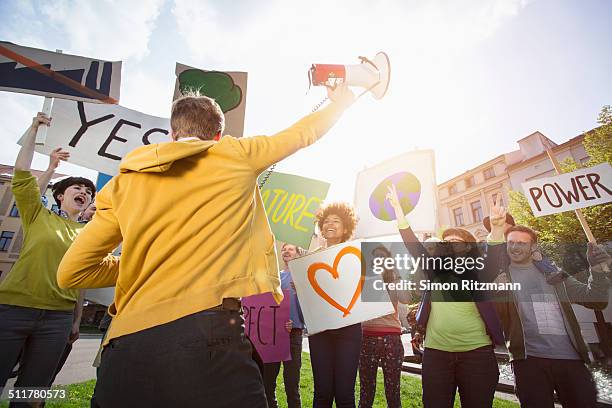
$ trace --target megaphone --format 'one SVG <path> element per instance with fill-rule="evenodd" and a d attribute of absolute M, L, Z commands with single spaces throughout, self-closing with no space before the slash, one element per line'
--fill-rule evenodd
<path fill-rule="evenodd" d="M 328 86 L 333 87 L 340 83 L 346 82 L 348 86 L 362 87 L 371 92 L 375 99 L 381 99 L 387 92 L 390 80 L 390 63 L 388 55 L 383 52 L 378 52 L 372 61 L 365 57 L 359 57 L 362 63 L 351 65 L 323 64 L 313 64 L 309 71 L 310 84 L 313 86 Z"/>

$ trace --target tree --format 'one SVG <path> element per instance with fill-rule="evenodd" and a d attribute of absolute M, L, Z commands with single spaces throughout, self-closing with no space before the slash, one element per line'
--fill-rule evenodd
<path fill-rule="evenodd" d="M 509 211 L 514 217 L 517 223 L 528 226 L 538 231 L 541 242 L 546 246 L 561 244 L 586 244 L 587 239 L 574 212 L 570 211 L 541 217 L 535 217 L 532 212 L 524 193 L 512 191 L 510 195 Z M 599 164 L 612 162 L 612 108 L 607 105 L 602 108 L 598 118 L 600 126 L 584 134 L 583 144 L 589 157 L 586 167 L 590 167 Z M 601 243 L 609 243 L 612 239 L 612 204 L 606 204 L 581 209 L 597 241 Z M 571 159 L 565 159 L 561 164 L 562 172 L 569 172 L 577 170 L 580 166 Z M 554 250 L 560 256 L 567 251 Z"/>

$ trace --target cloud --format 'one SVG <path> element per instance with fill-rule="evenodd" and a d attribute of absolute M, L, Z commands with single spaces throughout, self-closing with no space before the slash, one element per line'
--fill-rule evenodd
<path fill-rule="evenodd" d="M 358 49 L 385 49 L 387 43 L 397 43 L 422 53 L 441 53 L 465 48 L 484 39 L 496 30 L 505 20 L 516 15 L 525 4 L 525 0 L 475 0 L 466 2 L 444 1 L 431 1 L 418 4 L 401 1 L 388 1 L 374 2 L 359 0 L 348 2 L 329 2 L 325 0 L 315 0 L 297 3 L 279 0 L 241 4 L 241 10 L 227 3 L 193 0 L 175 0 L 172 12 L 176 19 L 179 31 L 195 56 L 208 61 L 222 59 L 227 61 L 228 55 L 233 55 L 235 60 L 244 60 L 253 57 L 265 57 L 301 55 L 337 56 Z"/>
<path fill-rule="evenodd" d="M 117 0 L 97 1 L 93 2 L 70 0 L 63 0 L 52 4 L 45 4 L 40 6 L 41 19 L 46 21 L 65 34 L 70 46 L 70 52 L 98 58 L 113 60 L 123 60 L 131 58 L 140 59 L 148 55 L 149 51 L 149 40 L 164 0 L 121 1 Z"/>

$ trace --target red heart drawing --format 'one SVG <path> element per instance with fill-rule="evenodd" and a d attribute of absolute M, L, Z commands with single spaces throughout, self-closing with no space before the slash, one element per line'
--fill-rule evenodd
<path fill-rule="evenodd" d="M 358 257 L 361 262 L 361 251 L 357 248 L 352 246 L 348 246 L 341 249 L 336 256 L 332 267 L 323 262 L 314 263 L 308 267 L 308 279 L 315 292 L 332 306 L 344 313 L 342 317 L 346 317 L 349 314 L 357 299 L 361 294 L 365 278 L 362 267 L 362 273 L 354 293 L 348 306 L 346 307 L 341 305 L 321 288 L 316 280 L 315 275 L 317 271 L 323 269 L 330 273 L 334 279 L 338 279 L 339 275 L 337 267 L 343 256 L 348 254 L 352 254 Z"/>

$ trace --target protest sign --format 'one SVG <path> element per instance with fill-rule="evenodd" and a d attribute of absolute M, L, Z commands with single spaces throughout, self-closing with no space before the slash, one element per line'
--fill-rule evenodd
<path fill-rule="evenodd" d="M 533 212 L 536 217 L 607 203 L 612 201 L 612 169 L 609 163 L 603 163 L 596 166 L 580 169 L 569 173 L 565 173 L 552 177 L 547 177 L 528 181 L 522 184 L 523 190 Z"/>
<path fill-rule="evenodd" d="M 315 213 L 326 196 L 331 184 L 321 181 L 284 173 L 272 172 L 261 189 L 261 196 L 272 231 L 278 241 L 289 243 L 305 248 L 309 248 L 315 226 L 314 221 Z M 259 178 L 265 177 L 265 173 Z"/>
<path fill-rule="evenodd" d="M 309 334 L 313 334 L 327 330 L 341 328 L 396 312 L 391 302 L 363 302 L 361 295 L 365 278 L 365 270 L 362 266 L 362 259 L 360 247 L 360 241 L 349 241 L 290 261 L 289 265 Z"/>
<path fill-rule="evenodd" d="M 247 72 L 232 72 L 208 71 L 194 68 L 177 62 L 175 71 L 176 75 L 176 82 L 173 100 L 175 100 L 188 91 L 197 91 L 202 94 L 214 99 L 220 105 L 225 117 L 225 126 L 224 135 L 230 135 L 239 138 L 243 136 L 244 130 L 244 123 L 246 104 L 247 76 Z"/>
<path fill-rule="evenodd" d="M 290 305 L 289 292 L 284 290 L 284 298 L 280 305 L 276 303 L 271 293 L 266 293 L 242 298 L 242 304 L 245 328 L 245 333 L 249 338 L 257 350 L 264 363 L 270 363 L 291 360 L 289 334 L 285 327 L 286 322 L 290 319 Z"/>
<path fill-rule="evenodd" d="M 435 231 L 437 201 L 434 156 L 433 150 L 418 150 L 405 153 L 378 164 L 359 173 L 357 177 L 355 193 L 355 208 L 360 217 L 356 230 L 355 237 L 364 238 L 397 234 L 398 232 L 393 209 L 386 198 L 389 185 L 395 184 L 401 204 L 407 219 L 414 231 L 419 232 L 428 232 Z"/>
<path fill-rule="evenodd" d="M 162 142 L 170 141 L 170 124 L 168 119 L 147 115 L 118 105 L 94 104 L 56 99 L 53 104 L 51 113 L 52 123 L 48 130 L 45 144 L 36 146 L 35 151 L 49 155 L 54 148 L 60 146 L 70 153 L 69 162 L 110 175 L 118 174 L 120 161 L 129 152 L 140 146 Z"/>
<path fill-rule="evenodd" d="M 121 62 L 112 62 L 21 46 L 6 42 L 0 42 L 0 90 L 38 95 L 90 102 L 118 103 L 120 94 Z"/>

